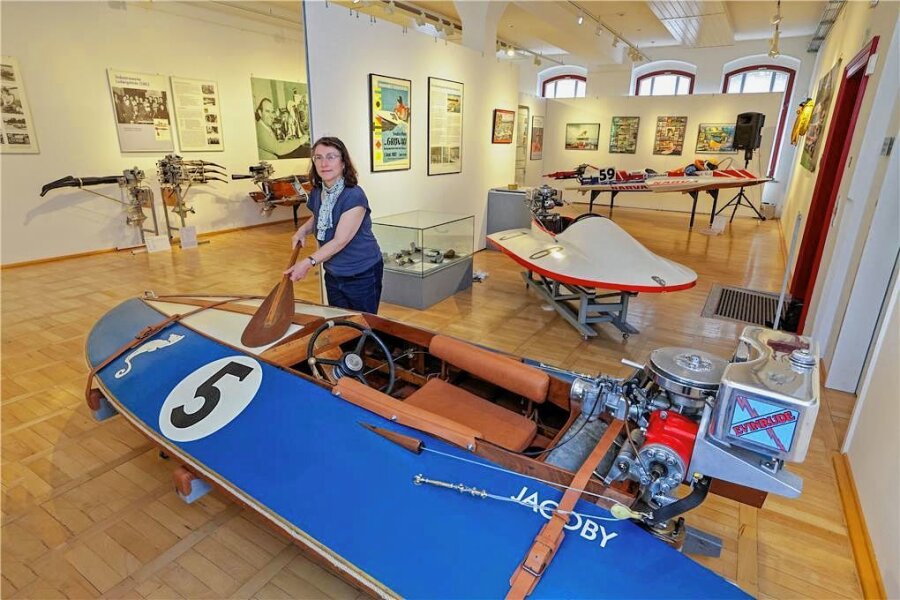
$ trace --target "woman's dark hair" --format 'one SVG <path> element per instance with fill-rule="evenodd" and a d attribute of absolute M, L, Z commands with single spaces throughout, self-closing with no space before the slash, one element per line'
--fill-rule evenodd
<path fill-rule="evenodd" d="M 343 175 L 345 187 L 353 187 L 358 185 L 358 174 L 350 158 L 349 153 L 344 143 L 338 137 L 322 137 L 317 140 L 310 149 L 310 163 L 309 178 L 313 188 L 318 187 L 322 184 L 322 180 L 316 169 L 315 163 L 312 159 L 318 146 L 325 146 L 333 148 L 339 151 L 342 160 L 344 164 Z"/>

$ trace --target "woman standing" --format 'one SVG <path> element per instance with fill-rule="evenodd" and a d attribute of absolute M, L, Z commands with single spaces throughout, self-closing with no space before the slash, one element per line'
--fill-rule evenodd
<path fill-rule="evenodd" d="M 325 281 L 329 305 L 372 313 L 377 312 L 382 290 L 383 263 L 381 251 L 372 232 L 370 210 L 366 195 L 358 185 L 357 174 L 344 143 L 336 137 L 324 137 L 316 141 L 311 150 L 312 162 L 309 175 L 313 187 L 308 204 L 313 217 L 302 224 L 292 237 L 292 246 L 304 246 L 307 235 L 314 231 L 319 246 L 311 255 L 301 260 L 284 272 L 294 281 L 304 278 L 311 268 L 321 263 L 325 271 Z"/>

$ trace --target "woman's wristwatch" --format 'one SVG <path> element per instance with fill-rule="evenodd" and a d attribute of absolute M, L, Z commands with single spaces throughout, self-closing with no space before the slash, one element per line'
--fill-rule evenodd
<path fill-rule="evenodd" d="M 318 263 L 318 261 L 312 256 L 308 256 L 310 257 L 307 257 L 312 266 L 316 266 Z"/>

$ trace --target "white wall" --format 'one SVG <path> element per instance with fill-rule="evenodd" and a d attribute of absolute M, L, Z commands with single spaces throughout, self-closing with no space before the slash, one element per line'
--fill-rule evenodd
<path fill-rule="evenodd" d="M 862 386 L 843 450 L 849 457 L 862 509 L 885 587 L 887 598 L 900 598 L 900 512 L 897 508 L 897 499 L 900 495 L 897 463 L 900 456 L 900 437 L 897 430 L 900 419 L 900 401 L 898 401 L 900 353 L 900 300 L 900 279 L 893 287 L 882 328 L 875 345 L 874 357 Z"/>
<path fill-rule="evenodd" d="M 732 154 L 694 154 L 699 123 L 734 123 L 736 115 L 745 112 L 760 112 L 766 115 L 762 146 L 755 154 L 749 168 L 754 174 L 764 171 L 772 149 L 774 133 L 774 117 L 781 105 L 781 94 L 727 95 L 711 95 L 638 97 L 613 96 L 609 97 L 557 100 L 547 100 L 544 151 L 544 172 L 572 169 L 583 162 L 596 166 L 630 170 L 650 168 L 660 172 L 685 166 L 697 158 L 720 160 L 731 156 L 734 167 L 744 168 L 744 151 Z M 652 155 L 657 116 L 688 116 L 683 153 L 679 156 Z M 646 193 L 622 193 L 616 197 L 616 206 L 634 206 L 664 210 L 690 211 L 692 201 L 688 195 Z M 641 117 L 636 154 L 609 154 L 611 116 L 636 116 Z M 600 121 L 600 142 L 598 151 L 565 150 L 566 123 L 594 123 Z M 778 198 L 779 183 L 773 182 L 764 185 L 746 188 L 747 195 L 758 206 L 763 187 L 766 197 Z M 707 194 L 702 194 L 698 206 L 698 214 L 708 213 L 712 203 Z M 569 201 L 579 201 L 589 197 L 568 190 L 563 196 Z M 577 185 L 573 179 L 549 183 L 560 188 Z M 734 194 L 726 190 L 720 193 L 719 208 Z M 598 201 L 608 202 L 608 195 L 604 193 Z M 738 214 L 745 215 L 750 209 L 743 208 Z"/>
<path fill-rule="evenodd" d="M 121 205 L 76 188 L 64 188 L 39 198 L 41 185 L 66 175 L 83 176 L 116 175 L 136 165 L 145 171 L 156 195 L 160 222 L 164 216 L 154 167 L 162 153 L 122 153 L 119 148 L 106 68 L 214 80 L 219 84 L 225 152 L 184 153 L 185 158 L 202 158 L 224 165 L 230 173 L 243 173 L 258 161 L 250 81 L 252 76 L 305 82 L 302 33 L 298 25 L 281 27 L 182 3 L 16 2 L 2 1 L 2 53 L 19 58 L 39 141 L 40 155 L 2 155 L 2 264 L 7 264 L 135 244 L 139 240 L 135 231 L 125 225 Z M 197 212 L 187 219 L 200 233 L 266 222 L 246 193 L 256 188 L 246 181 L 193 187 L 187 199 Z M 307 172 L 306 160 L 275 161 L 276 176 Z M 290 209 L 279 208 L 267 220 L 290 218 Z M 117 185 L 94 187 L 118 198 Z"/>
<path fill-rule="evenodd" d="M 437 210 L 475 216 L 475 248 L 484 248 L 484 219 L 488 189 L 514 182 L 515 144 L 491 144 L 492 109 L 499 108 L 515 111 L 518 104 L 517 70 L 511 65 L 453 43 L 435 42 L 431 37 L 413 32 L 404 34 L 398 25 L 382 21 L 372 24 L 365 18 L 356 19 L 345 7 L 310 1 L 305 5 L 310 54 L 311 98 L 314 136 L 335 135 L 345 142 L 360 172 L 360 183 L 368 196 L 374 217 L 418 209 Z M 368 76 L 371 72 L 412 80 L 411 170 L 369 173 L 368 116 Z M 461 174 L 427 176 L 427 88 L 429 75 L 464 83 L 463 144 L 463 165 Z"/>

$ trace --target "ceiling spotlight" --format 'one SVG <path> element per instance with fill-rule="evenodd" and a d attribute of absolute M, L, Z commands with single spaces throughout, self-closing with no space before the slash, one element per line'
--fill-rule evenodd
<path fill-rule="evenodd" d="M 450 23 L 449 22 L 444 25 L 444 26 L 443 30 L 446 37 L 448 37 L 454 34 L 455 30 L 454 26 Z"/>
<path fill-rule="evenodd" d="M 535 66 L 541 66 L 542 62 L 538 56 L 535 56 L 533 62 Z"/>
<path fill-rule="evenodd" d="M 353 4 L 359 4 L 360 0 L 353 0 Z"/>
<path fill-rule="evenodd" d="M 389 0 L 385 8 L 386 13 L 392 15 L 394 14 L 395 10 L 395 4 L 394 0 Z"/>
<path fill-rule="evenodd" d="M 595 33 L 597 36 L 601 36 L 603 33 L 603 29 L 599 24 L 596 29 Z"/>
<path fill-rule="evenodd" d="M 424 27 L 426 24 L 426 16 L 424 12 L 422 12 L 414 18 L 415 22 L 418 27 Z"/>
<path fill-rule="evenodd" d="M 579 26 L 583 24 L 584 20 L 584 16 L 583 12 L 579 12 L 578 16 L 577 17 L 577 23 Z"/>
<path fill-rule="evenodd" d="M 612 42 L 612 46 L 613 48 L 617 48 L 619 46 L 620 42 L 619 38 L 614 36 Z"/>
<path fill-rule="evenodd" d="M 771 24 L 775 25 L 780 23 L 782 21 L 782 17 L 780 13 L 776 13 L 771 19 Z"/>
<path fill-rule="evenodd" d="M 511 47 L 508 47 L 506 51 L 507 56 L 510 57 L 514 57 L 516 54 L 515 49 Z"/>

